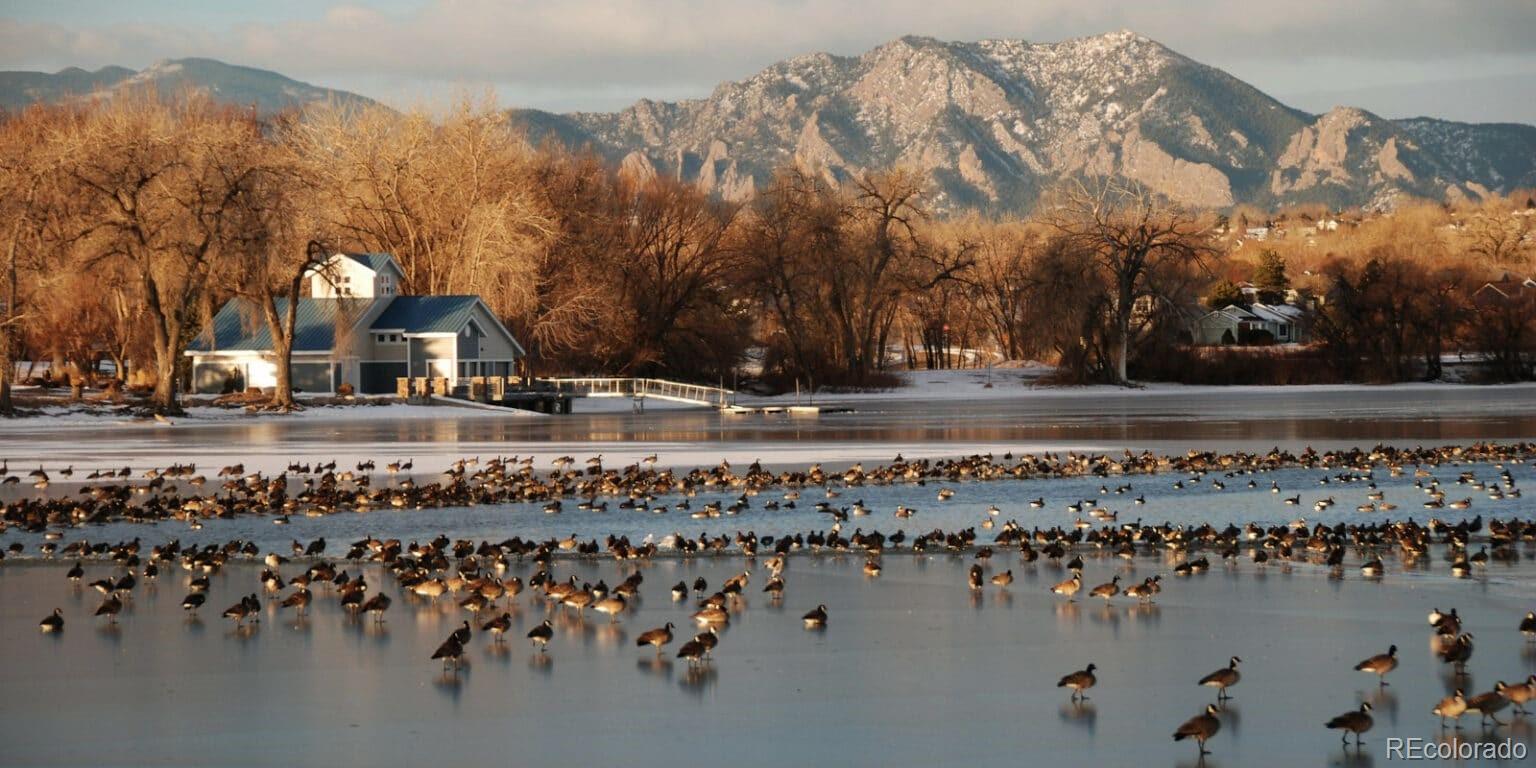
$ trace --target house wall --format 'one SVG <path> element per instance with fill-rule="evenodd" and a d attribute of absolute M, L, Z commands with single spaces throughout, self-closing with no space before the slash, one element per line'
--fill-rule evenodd
<path fill-rule="evenodd" d="M 481 340 L 484 334 L 477 329 L 478 323 L 474 325 L 467 324 L 457 337 L 457 355 L 462 360 L 471 360 L 478 359 L 480 355 Z"/>
<path fill-rule="evenodd" d="M 520 358 L 514 340 L 501 331 L 499 322 L 481 305 L 475 307 L 474 319 L 486 334 L 479 339 L 478 358 L 505 360 Z"/>
<path fill-rule="evenodd" d="M 452 359 L 457 351 L 456 344 L 457 340 L 453 337 L 433 337 L 431 338 L 411 338 L 410 343 L 410 377 L 427 376 L 434 377 L 441 376 L 454 376 Z M 428 364 L 429 359 L 445 361 L 432 364 L 437 367 L 429 369 Z"/>
<path fill-rule="evenodd" d="M 376 339 L 376 333 L 372 331 L 367 332 L 368 340 L 365 350 L 357 356 L 362 360 L 401 362 L 406 361 L 408 345 L 405 341 L 395 343 L 381 342 Z"/>
<path fill-rule="evenodd" d="M 1239 336 L 1238 321 L 1224 315 L 1215 315 L 1203 318 L 1196 323 L 1194 338 L 1195 344 L 1210 345 L 1223 344 L 1223 333 L 1229 331 L 1235 341 Z"/>
<path fill-rule="evenodd" d="M 222 394 L 232 383 L 232 391 L 243 391 L 245 384 L 244 364 L 239 363 L 195 356 L 192 368 L 192 391 L 196 394 Z"/>
<path fill-rule="evenodd" d="M 391 297 L 400 294 L 400 280 L 402 276 L 396 267 L 388 266 L 377 273 L 354 259 L 343 255 L 336 255 L 329 261 L 327 269 L 340 285 L 333 285 L 326 275 L 317 272 L 310 277 L 311 295 L 317 298 L 335 298 L 348 296 L 360 298 L 373 297 Z"/>

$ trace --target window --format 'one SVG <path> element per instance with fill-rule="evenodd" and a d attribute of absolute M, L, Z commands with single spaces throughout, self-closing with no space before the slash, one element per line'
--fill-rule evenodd
<path fill-rule="evenodd" d="M 401 334 L 395 333 L 375 333 L 374 338 L 375 342 L 381 344 L 396 344 L 403 343 L 404 340 Z"/>

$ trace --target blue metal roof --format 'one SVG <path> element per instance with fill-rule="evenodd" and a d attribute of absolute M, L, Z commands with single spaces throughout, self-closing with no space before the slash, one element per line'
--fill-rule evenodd
<path fill-rule="evenodd" d="M 208 333 L 201 334 L 189 344 L 189 350 L 196 352 L 221 351 L 269 351 L 273 347 L 270 332 L 255 305 L 243 299 L 235 299 L 226 303 L 212 320 L 212 345 Z M 333 349 L 337 324 L 348 327 L 366 310 L 370 300 L 301 298 L 296 317 L 293 352 L 324 352 Z M 276 299 L 277 309 L 281 316 L 287 309 L 287 299 Z"/>
<path fill-rule="evenodd" d="M 472 314 L 479 297 L 469 295 L 451 296 L 397 296 L 372 324 L 372 329 L 389 330 L 400 330 L 406 333 L 459 333 Z"/>
<path fill-rule="evenodd" d="M 391 255 L 386 253 L 348 253 L 344 255 L 376 272 L 382 271 L 383 268 L 394 261 Z"/>

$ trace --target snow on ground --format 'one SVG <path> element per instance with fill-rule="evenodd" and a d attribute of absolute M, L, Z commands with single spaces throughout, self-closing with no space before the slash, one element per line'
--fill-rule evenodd
<path fill-rule="evenodd" d="M 1128 387 L 1108 385 L 1063 386 L 1043 383 L 1051 369 L 1047 365 L 1021 368 L 927 370 L 896 372 L 907 384 L 901 387 L 876 391 L 805 394 L 788 393 L 769 397 L 740 396 L 736 401 L 742 405 L 767 405 L 841 403 L 886 400 L 1004 400 L 1037 397 L 1102 396 L 1223 395 L 1350 392 L 1388 390 L 1403 392 L 1444 390 L 1501 391 L 1529 389 L 1536 395 L 1536 382 L 1496 385 L 1473 385 L 1443 382 L 1412 382 L 1392 384 L 1242 385 L 1190 385 L 1154 382 Z"/>
<path fill-rule="evenodd" d="M 114 425 L 151 425 L 172 428 L 206 425 L 244 424 L 266 421 L 341 422 L 381 419 L 402 420 L 421 420 L 467 418 L 551 418 L 546 414 L 513 409 L 493 410 L 446 405 L 430 406 L 391 403 L 343 406 L 330 405 L 308 407 L 292 413 L 265 412 L 205 405 L 185 406 L 185 414 L 160 421 L 152 418 L 121 414 L 117 408 L 50 405 L 35 409 L 36 416 L 13 419 L 0 419 L 0 432 L 45 428 L 95 428 Z"/>

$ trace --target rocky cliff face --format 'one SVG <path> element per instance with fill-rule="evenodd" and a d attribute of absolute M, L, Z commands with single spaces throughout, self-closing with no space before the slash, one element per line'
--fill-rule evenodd
<path fill-rule="evenodd" d="M 744 81 L 723 83 L 708 98 L 672 103 L 644 100 L 621 112 L 556 115 L 528 110 L 515 113 L 536 137 L 554 136 L 571 145 L 592 145 L 632 172 L 677 176 L 730 199 L 747 199 L 768 180 L 774 168 L 792 163 L 839 182 L 864 171 L 900 165 L 920 170 L 932 179 L 932 206 L 941 210 L 1015 211 L 1028 208 L 1043 190 L 1064 176 L 1110 174 L 1136 179 L 1175 200 L 1201 207 L 1319 201 L 1335 205 L 1372 204 L 1404 193 L 1434 198 L 1469 196 L 1536 183 L 1536 126 L 1472 125 L 1425 119 L 1391 121 L 1357 109 L 1339 108 L 1319 117 L 1290 108 L 1217 69 L 1200 64 L 1132 32 L 1046 44 L 1007 40 L 960 43 L 905 37 L 853 58 L 814 53 L 780 62 Z"/>

